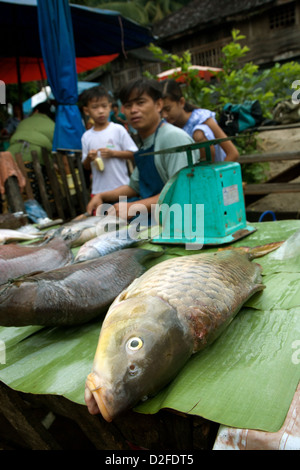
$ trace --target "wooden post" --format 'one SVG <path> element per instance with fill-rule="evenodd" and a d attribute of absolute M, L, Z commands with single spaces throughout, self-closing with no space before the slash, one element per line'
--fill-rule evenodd
<path fill-rule="evenodd" d="M 59 170 L 62 180 L 65 193 L 68 207 L 69 209 L 71 218 L 74 218 L 76 215 L 76 213 L 72 203 L 71 197 L 67 181 L 67 179 L 63 162 L 63 154 L 59 152 L 57 152 L 57 162 Z"/>
<path fill-rule="evenodd" d="M 85 178 L 82 165 L 81 157 L 81 153 L 77 152 L 75 152 L 75 156 L 77 167 L 79 172 L 82 190 L 82 196 L 85 209 L 89 201 L 88 192 L 86 187 Z"/>
<path fill-rule="evenodd" d="M 7 204 L 11 212 L 25 212 L 24 202 L 21 194 L 17 178 L 16 176 L 12 176 L 6 179 L 4 186 L 7 200 Z"/>
<path fill-rule="evenodd" d="M 75 188 L 77 198 L 81 211 L 84 212 L 86 211 L 86 207 L 83 200 L 82 196 L 82 192 L 80 186 L 78 182 L 78 176 L 76 173 L 74 163 L 74 154 L 72 155 L 67 155 L 67 157 L 69 165 L 73 180 Z"/>
<path fill-rule="evenodd" d="M 57 210 L 58 216 L 64 220 L 65 218 L 62 202 L 63 198 L 59 184 L 59 183 L 56 176 L 51 159 L 49 157 L 47 149 L 43 148 L 42 149 L 42 154 L 47 173 L 53 193 L 54 197 L 55 205 Z"/>
<path fill-rule="evenodd" d="M 42 201 L 43 208 L 44 208 L 49 218 L 52 218 L 52 209 L 49 202 L 47 193 L 40 163 L 39 161 L 37 152 L 33 150 L 31 152 L 33 165 L 35 174 L 38 184 Z"/>

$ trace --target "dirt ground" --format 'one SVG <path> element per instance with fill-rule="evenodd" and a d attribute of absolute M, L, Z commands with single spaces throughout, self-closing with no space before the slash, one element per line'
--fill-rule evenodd
<path fill-rule="evenodd" d="M 258 147 L 261 153 L 280 152 L 288 151 L 288 152 L 300 150 L 300 127 L 296 128 L 260 132 L 257 137 Z M 273 211 L 276 215 L 276 212 L 299 212 L 299 218 L 300 216 L 300 193 L 278 193 L 276 194 L 270 194 L 247 206 L 247 211 L 263 212 L 267 210 Z M 294 161 L 287 161 L 269 162 L 269 168 L 267 172 L 268 179 L 277 175 L 283 171 L 299 162 L 299 160 Z M 300 176 L 295 175 L 295 178 L 289 183 L 300 183 Z"/>

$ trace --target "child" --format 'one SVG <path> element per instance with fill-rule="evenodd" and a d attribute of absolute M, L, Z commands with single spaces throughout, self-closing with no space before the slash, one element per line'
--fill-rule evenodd
<path fill-rule="evenodd" d="M 162 94 L 164 101 L 164 105 L 162 111 L 162 116 L 170 123 L 181 128 L 185 131 L 193 138 L 195 142 L 204 142 L 204 141 L 227 137 L 215 120 L 215 113 L 209 110 L 200 108 L 186 102 L 181 90 L 180 86 L 173 78 L 160 83 L 162 86 Z M 239 156 L 239 152 L 232 142 L 229 140 L 211 147 L 211 151 L 212 161 L 236 161 Z M 206 158 L 205 150 L 201 148 L 200 152 L 202 159 Z"/>
<path fill-rule="evenodd" d="M 152 206 L 157 203 L 160 193 L 167 181 L 180 169 L 187 166 L 187 157 L 186 152 L 170 153 L 156 153 L 161 150 L 193 143 L 193 139 L 181 129 L 168 123 L 161 119 L 161 112 L 163 105 L 163 101 L 158 81 L 141 78 L 128 83 L 123 87 L 120 93 L 120 99 L 124 107 L 124 112 L 128 123 L 137 131 L 142 143 L 141 149 L 134 154 L 135 167 L 128 184 L 119 187 L 111 191 L 103 191 L 95 195 L 87 206 L 87 212 L 90 214 L 104 203 L 114 203 L 114 210 L 117 215 L 125 219 L 133 217 L 135 212 L 141 211 L 141 203 L 150 215 Z M 199 152 L 194 150 L 193 155 L 195 161 L 199 160 Z M 128 202 L 119 201 L 120 196 L 127 196 Z"/>
<path fill-rule="evenodd" d="M 105 191 L 112 190 L 121 185 L 128 184 L 129 178 L 126 159 L 133 159 L 133 152 L 138 150 L 134 142 L 122 124 L 117 124 L 109 121 L 111 109 L 111 99 L 107 90 L 102 86 L 96 86 L 84 91 L 82 96 L 83 102 L 83 112 L 88 116 L 93 119 L 94 123 L 93 127 L 85 132 L 82 137 L 82 160 L 84 168 L 92 171 L 92 195 Z"/>

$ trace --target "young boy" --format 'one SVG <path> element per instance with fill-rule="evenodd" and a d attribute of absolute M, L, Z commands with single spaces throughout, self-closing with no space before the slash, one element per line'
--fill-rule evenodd
<path fill-rule="evenodd" d="M 129 183 L 110 191 L 104 191 L 95 195 L 88 205 L 87 210 L 90 214 L 104 203 L 114 203 L 114 212 L 124 218 L 134 217 L 136 206 L 138 212 L 141 205 L 150 213 L 152 206 L 156 204 L 163 186 L 176 172 L 188 164 L 186 152 L 157 154 L 151 153 L 170 148 L 193 143 L 193 139 L 183 130 L 162 120 L 161 115 L 163 103 L 160 85 L 154 80 L 138 79 L 131 82 L 121 90 L 120 99 L 124 107 L 124 112 L 128 122 L 138 133 L 143 144 L 140 150 L 134 153 L 135 167 L 130 179 Z M 194 161 L 199 160 L 199 152 L 193 152 Z M 128 198 L 127 202 L 118 202 L 121 195 Z"/>
<path fill-rule="evenodd" d="M 117 124 L 109 121 L 111 109 L 111 99 L 107 90 L 101 86 L 95 86 L 85 91 L 82 96 L 83 102 L 83 112 L 88 116 L 93 119 L 94 123 L 93 127 L 85 132 L 82 137 L 82 160 L 84 168 L 92 171 L 92 195 L 105 191 L 113 190 L 121 185 L 128 184 L 129 178 L 126 160 L 133 158 L 133 154 L 137 149 L 136 145 L 125 128 L 121 124 Z"/>

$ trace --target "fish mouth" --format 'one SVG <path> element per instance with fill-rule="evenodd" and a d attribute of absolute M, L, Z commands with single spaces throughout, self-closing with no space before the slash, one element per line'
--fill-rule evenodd
<path fill-rule="evenodd" d="M 91 394 L 86 401 L 89 401 L 93 398 L 95 401 L 103 418 L 108 422 L 112 422 L 112 417 L 109 413 L 103 399 L 103 387 L 97 385 L 98 380 L 94 373 L 92 373 L 88 375 L 86 382 L 86 386 L 90 393 Z"/>

